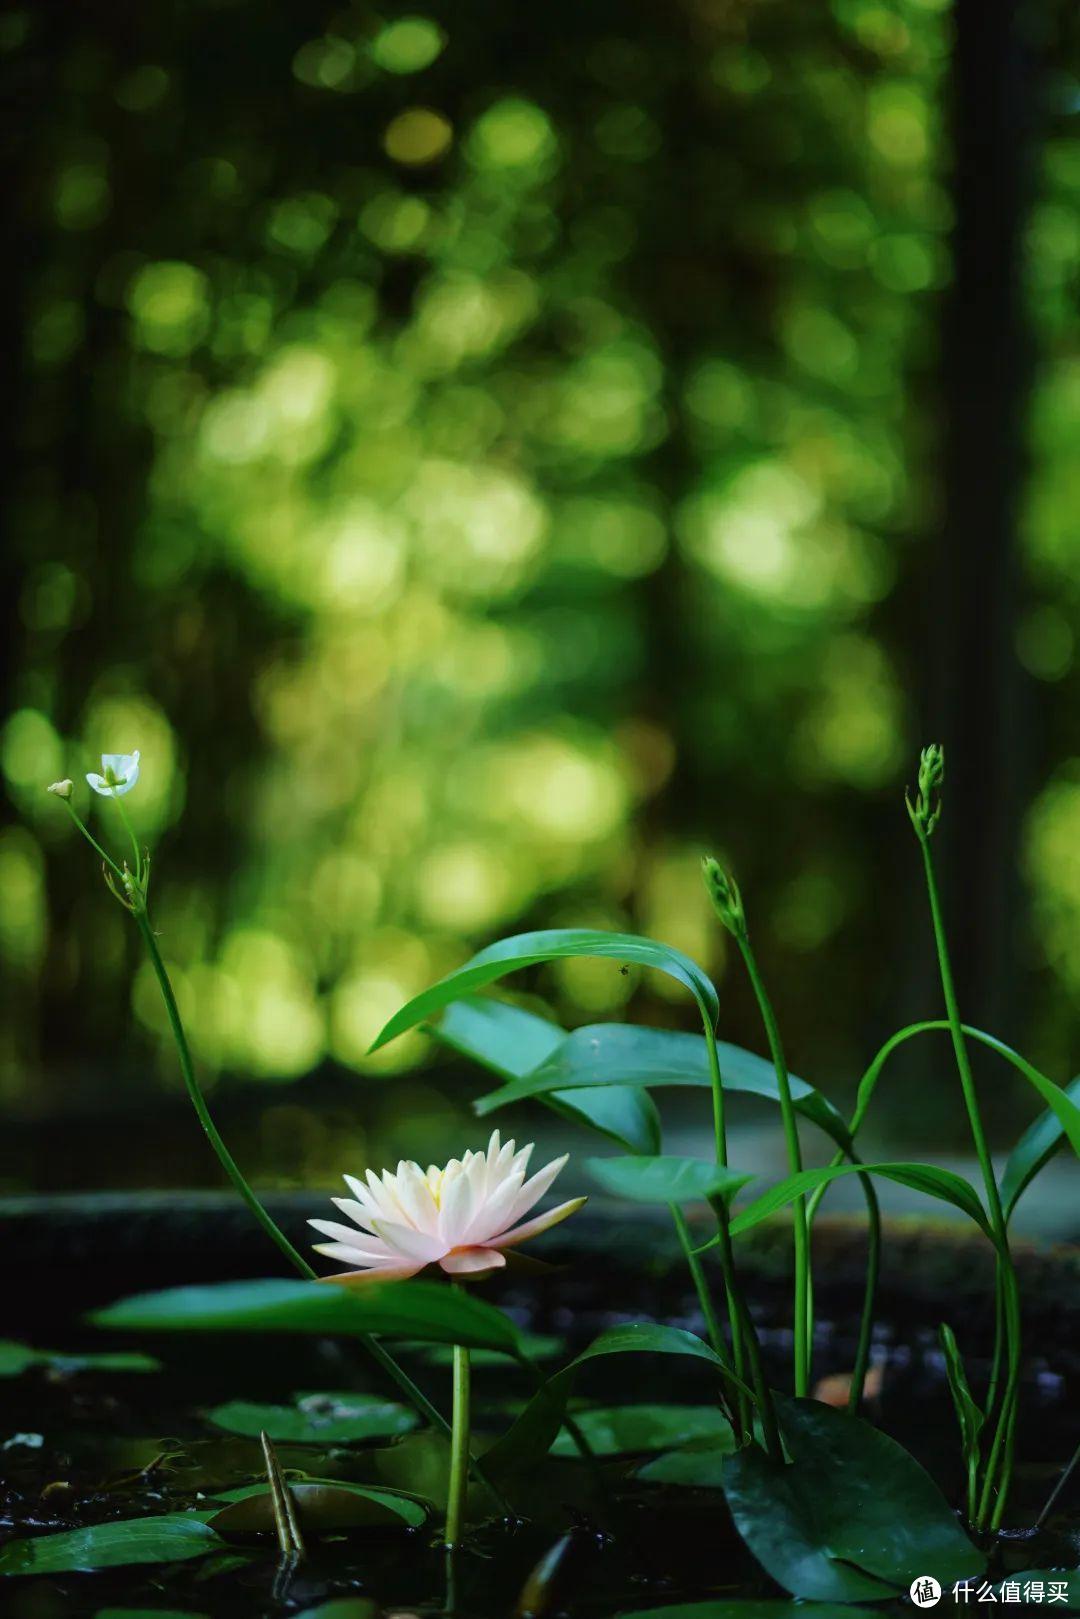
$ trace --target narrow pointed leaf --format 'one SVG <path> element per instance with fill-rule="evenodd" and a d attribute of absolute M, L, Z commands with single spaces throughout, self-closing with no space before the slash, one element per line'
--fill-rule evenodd
<path fill-rule="evenodd" d="M 474 1108 L 481 1117 L 511 1103 L 559 1090 L 567 1094 L 578 1088 L 621 1084 L 646 1088 L 676 1086 L 711 1089 L 711 1078 L 707 1047 L 703 1036 L 629 1025 L 603 1024 L 577 1029 L 530 1072 L 479 1099 Z M 725 1042 L 717 1042 L 724 1089 L 752 1093 L 779 1104 L 778 1083 L 773 1065 L 755 1054 Z M 808 1083 L 792 1075 L 790 1082 L 795 1110 L 845 1148 L 850 1144 L 846 1124 L 831 1103 Z"/>
<path fill-rule="evenodd" d="M 706 1161 L 680 1156 L 632 1157 L 587 1160 L 587 1167 L 600 1185 L 615 1196 L 652 1204 L 680 1204 L 707 1200 L 715 1196 L 731 1197 L 753 1178 Z"/>
<path fill-rule="evenodd" d="M 418 1501 L 400 1493 L 344 1481 L 310 1481 L 289 1479 L 288 1486 L 295 1503 L 302 1530 L 317 1533 L 359 1527 L 396 1528 L 418 1528 L 426 1521 L 427 1511 Z M 264 1484 L 225 1493 L 220 1499 L 226 1504 L 210 1519 L 211 1528 L 223 1535 L 256 1532 L 273 1532 L 275 1525 L 272 1494 Z"/>
<path fill-rule="evenodd" d="M 435 1039 L 509 1081 L 523 1077 L 545 1059 L 568 1037 L 565 1030 L 555 1023 L 510 1004 L 484 996 L 469 996 L 451 1003 L 429 1030 Z M 538 1099 L 565 1118 L 595 1130 L 635 1152 L 658 1153 L 661 1139 L 659 1114 L 649 1094 L 632 1086 L 616 1086 L 547 1093 Z"/>
<path fill-rule="evenodd" d="M 636 1323 L 614 1327 L 603 1333 L 569 1365 L 553 1375 L 523 1409 L 512 1426 L 484 1456 L 485 1466 L 496 1477 L 506 1477 L 531 1465 L 548 1452 L 560 1429 L 573 1383 L 579 1369 L 590 1360 L 608 1355 L 632 1352 L 682 1355 L 705 1360 L 722 1370 L 722 1361 L 707 1343 L 686 1330 L 645 1323 Z"/>
<path fill-rule="evenodd" d="M 951 1328 L 943 1323 L 938 1330 L 945 1360 L 947 1379 L 959 1423 L 965 1460 L 978 1455 L 979 1436 L 985 1422 L 985 1416 L 972 1396 L 958 1344 Z"/>
<path fill-rule="evenodd" d="M 850 1164 L 800 1172 L 783 1180 L 739 1212 L 731 1222 L 731 1235 L 738 1235 L 752 1228 L 800 1196 L 847 1174 L 872 1174 L 881 1176 L 951 1205 L 970 1217 L 990 1239 L 995 1240 L 984 1209 L 972 1185 L 953 1172 L 936 1166 L 905 1162 L 891 1162 L 878 1164 Z"/>
<path fill-rule="evenodd" d="M 1006 1214 L 1011 1214 L 1024 1190 L 1056 1153 L 1066 1139 L 1065 1125 L 1058 1113 L 1048 1108 L 1023 1134 L 1010 1154 L 1006 1164 L 1001 1183 L 1001 1194 Z M 1080 1104 L 1080 1075 L 1062 1091 L 1074 1105 Z"/>
<path fill-rule="evenodd" d="M 385 1026 L 370 1049 L 375 1050 L 399 1035 L 432 1018 L 448 1004 L 519 969 L 551 960 L 578 957 L 606 958 L 625 963 L 629 962 L 663 971 L 690 991 L 702 1012 L 714 1025 L 720 1009 L 714 985 L 692 960 L 671 947 L 640 936 L 585 929 L 553 929 L 527 933 L 503 939 L 479 952 L 469 962 L 408 1002 Z"/>
<path fill-rule="evenodd" d="M 420 1281 L 365 1283 L 349 1287 L 330 1283 L 263 1279 L 178 1288 L 133 1296 L 94 1312 L 90 1319 L 101 1327 L 148 1332 L 192 1331 L 291 1332 L 352 1336 L 374 1333 L 434 1342 L 459 1343 L 472 1348 L 518 1350 L 518 1331 L 504 1314 L 478 1297 L 436 1282 Z"/>

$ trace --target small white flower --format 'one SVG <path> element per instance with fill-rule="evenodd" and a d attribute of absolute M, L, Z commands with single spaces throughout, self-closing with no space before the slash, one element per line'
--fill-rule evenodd
<path fill-rule="evenodd" d="M 71 779 L 65 779 L 52 783 L 47 789 L 48 792 L 62 799 L 67 800 L 71 798 L 74 784 Z"/>
<path fill-rule="evenodd" d="M 492 1136 L 486 1152 L 469 1152 L 442 1168 L 432 1165 L 425 1173 L 416 1162 L 399 1162 L 396 1173 L 384 1171 L 381 1178 L 369 1169 L 364 1183 L 348 1175 L 343 1177 L 355 1197 L 332 1199 L 353 1226 L 315 1219 L 308 1222 L 332 1241 L 315 1245 L 316 1251 L 351 1267 L 345 1272 L 325 1279 L 337 1282 L 410 1277 L 434 1262 L 451 1275 L 481 1275 L 506 1266 L 504 1250 L 542 1232 L 580 1209 L 587 1198 L 573 1198 L 544 1214 L 514 1226 L 546 1192 L 568 1159 L 565 1154 L 525 1180 L 532 1145 L 516 1152 L 513 1140 L 501 1146 L 498 1130 Z"/>
<path fill-rule="evenodd" d="M 102 754 L 102 774 L 87 773 L 86 780 L 93 790 L 103 796 L 121 796 L 129 792 L 138 782 L 140 753 L 138 749 L 133 754 Z"/>

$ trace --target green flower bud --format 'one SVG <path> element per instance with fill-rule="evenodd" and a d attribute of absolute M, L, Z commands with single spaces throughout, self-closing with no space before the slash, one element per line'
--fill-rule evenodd
<path fill-rule="evenodd" d="M 703 879 L 712 904 L 725 928 L 736 938 L 746 938 L 748 931 L 740 890 L 734 878 L 724 871 L 714 857 L 706 856 L 702 860 Z"/>
<path fill-rule="evenodd" d="M 939 744 L 931 744 L 922 750 L 918 775 L 918 784 L 914 804 L 906 792 L 905 801 L 912 824 L 920 837 L 928 837 L 933 833 L 942 812 L 942 790 L 944 778 L 944 750 Z"/>

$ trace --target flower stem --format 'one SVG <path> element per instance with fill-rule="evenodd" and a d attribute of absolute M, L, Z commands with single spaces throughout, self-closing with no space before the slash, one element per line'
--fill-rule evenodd
<path fill-rule="evenodd" d="M 470 1406 L 471 1402 L 470 1353 L 467 1347 L 455 1345 L 453 1351 L 453 1399 L 450 1466 L 446 1518 L 446 1544 L 453 1549 L 460 1544 L 465 1521 L 467 1498 L 467 1485 L 470 1460 Z"/>
<path fill-rule="evenodd" d="M 793 1203 L 795 1276 L 793 1316 L 793 1335 L 794 1387 L 797 1396 L 805 1396 L 809 1390 L 811 1353 L 810 1330 L 810 1265 L 809 1226 L 805 1196 L 799 1196 Z M 776 1017 L 747 936 L 743 933 L 736 937 L 761 1013 L 777 1078 L 782 1119 L 790 1171 L 793 1175 L 803 1168 L 796 1116 L 791 1095 L 789 1077 Z"/>
<path fill-rule="evenodd" d="M 122 822 L 130 838 L 134 854 L 134 873 L 137 884 L 141 880 L 142 872 L 142 858 L 138 842 L 133 828 L 121 798 L 114 794 L 115 802 Z"/>
<path fill-rule="evenodd" d="M 196 1078 L 190 1050 L 171 983 L 147 914 L 142 911 L 134 914 L 160 988 L 175 1043 L 184 1084 L 203 1130 L 234 1188 L 267 1234 L 303 1278 L 317 1281 L 317 1274 L 290 1242 L 265 1208 L 239 1168 L 214 1123 Z M 451 1426 L 399 1363 L 373 1334 L 360 1334 L 357 1339 L 428 1424 L 446 1436 L 451 1435 Z M 486 1474 L 480 1463 L 473 1461 L 473 1469 L 505 1511 L 511 1510 L 506 1497 Z"/>
<path fill-rule="evenodd" d="M 709 1201 L 718 1221 L 718 1236 L 720 1259 L 733 1318 L 744 1346 L 767 1452 L 775 1461 L 783 1461 L 783 1451 L 771 1393 L 765 1377 L 756 1330 L 743 1296 L 734 1263 L 726 1206 L 722 1198 L 718 1197 Z"/>
<path fill-rule="evenodd" d="M 678 1237 L 693 1283 L 702 1313 L 710 1346 L 723 1364 L 725 1371 L 732 1372 L 742 1380 L 745 1374 L 741 1365 L 734 1365 L 724 1340 L 705 1273 L 700 1258 L 694 1249 L 692 1237 L 685 1215 L 678 1204 L 672 1203 L 669 1207 Z M 741 1441 L 748 1441 L 752 1433 L 749 1401 L 740 1389 L 736 1391 L 737 1421 L 733 1424 Z M 740 1358 L 742 1352 L 741 1335 L 735 1335 L 733 1345 Z"/>
<path fill-rule="evenodd" d="M 1012 1439 L 1020 1377 L 1021 1329 L 1019 1290 L 1008 1241 L 1007 1226 L 982 1122 L 955 990 L 949 950 L 928 833 L 915 824 L 922 855 L 941 983 L 960 1082 L 974 1145 L 984 1183 L 990 1221 L 998 1254 L 998 1271 L 1005 1335 L 1006 1377 L 994 1436 L 985 1469 L 975 1528 L 984 1528 L 996 1493 L 994 1521 L 1000 1523 L 1009 1487 L 1012 1465 Z"/>

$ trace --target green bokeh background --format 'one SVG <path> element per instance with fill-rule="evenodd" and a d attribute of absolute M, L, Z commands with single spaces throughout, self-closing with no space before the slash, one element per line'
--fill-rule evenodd
<path fill-rule="evenodd" d="M 264 1180 L 321 1177 L 371 1137 L 420 1154 L 457 1131 L 466 1088 L 432 1068 L 421 1034 L 368 1057 L 368 1042 L 401 1001 L 503 931 L 569 924 L 642 930 L 685 949 L 718 978 L 725 1036 L 761 1047 L 753 1007 L 706 909 L 697 863 L 706 848 L 735 863 L 796 1068 L 844 1102 L 862 1060 L 902 1017 L 938 1011 L 902 790 L 934 714 L 923 644 L 936 545 L 968 545 L 977 589 L 979 536 L 942 535 L 941 351 L 955 222 L 945 101 L 954 18 L 945 0 L 642 4 L 380 7 L 180 0 L 171 6 L 9 11 L 0 32 L 18 123 L 20 399 L 9 485 L 8 702 L 0 749 L 9 812 L 0 835 L 3 1107 L 15 1134 L 2 1167 L 7 1188 L 213 1180 L 194 1137 L 169 1140 L 179 1088 L 155 987 L 132 931 L 44 783 L 94 768 L 100 751 L 142 749 L 142 781 L 126 805 L 155 852 L 154 916 L 204 1078 L 243 1119 Z M 1030 108 L 1035 159 L 1023 239 L 1023 313 L 1032 362 L 1014 616 L 997 656 L 1035 717 L 1012 853 L 1024 881 L 1008 920 L 1012 991 L 997 1028 L 1066 1079 L 1075 1065 L 1080 958 L 1080 760 L 1072 715 L 1077 690 L 1080 174 L 1074 65 L 1048 11 L 1038 49 L 1047 68 Z M 571 961 L 522 980 L 569 1024 L 623 1016 L 691 1027 L 675 988 L 606 963 Z M 944 1051 L 912 1068 L 884 1112 L 895 1139 L 947 1140 L 957 1118 Z M 1014 1133 L 1031 1108 L 999 1071 L 989 1105 L 999 1134 Z M 114 836 L 111 805 L 93 804 L 95 830 Z"/>

